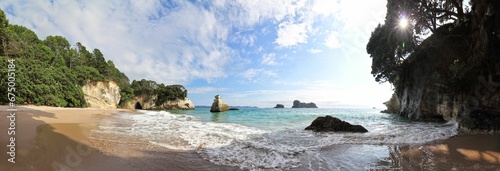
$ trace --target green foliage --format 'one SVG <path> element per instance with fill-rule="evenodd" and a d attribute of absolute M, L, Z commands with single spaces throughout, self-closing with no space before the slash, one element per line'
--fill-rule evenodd
<path fill-rule="evenodd" d="M 0 12 L 0 67 L 0 92 L 7 92 L 8 82 L 6 75 L 7 71 L 7 61 L 10 59 L 15 59 L 16 71 L 16 104 L 32 104 L 65 107 L 87 107 L 82 87 L 89 82 L 104 81 L 113 81 L 118 84 L 121 90 L 120 94 L 121 98 L 120 104 L 127 102 L 137 95 L 158 95 L 158 99 L 157 103 L 163 103 L 167 100 L 172 100 L 187 97 L 187 90 L 181 85 L 175 85 L 167 86 L 148 80 L 134 81 L 130 85 L 130 80 L 124 73 L 117 69 L 111 60 L 106 61 L 103 53 L 97 48 L 90 52 L 83 44 L 78 41 L 73 48 L 65 37 L 59 36 L 48 36 L 44 40 L 40 40 L 34 32 L 22 26 L 14 25 L 9 25 L 4 13 L 1 9 Z M 0 103 L 8 103 L 7 96 L 0 96 Z"/>
<path fill-rule="evenodd" d="M 67 39 L 61 36 L 49 36 L 44 40 L 40 40 L 34 32 L 22 26 L 14 25 L 9 25 L 4 13 L 1 9 L 0 11 L 0 66 L 5 66 L 0 68 L 0 92 L 7 92 L 7 85 L 8 81 L 6 76 L 7 70 L 7 60 L 11 59 L 15 59 L 16 71 L 15 91 L 17 104 L 32 104 L 65 107 L 85 107 L 87 106 L 81 86 L 85 84 L 89 81 L 114 81 L 118 83 L 120 87 L 124 87 L 124 99 L 130 99 L 133 95 L 133 90 L 131 90 L 127 77 L 117 69 L 111 61 L 106 62 L 104 56 L 99 49 L 94 49 L 92 53 L 86 50 L 82 43 L 77 43 L 73 49 Z M 8 101 L 6 96 L 0 96 L 0 103 L 7 103 Z"/>
<path fill-rule="evenodd" d="M 142 79 L 143 80 L 138 81 L 134 80 L 132 82 L 131 87 L 134 91 L 134 94 L 139 96 L 142 95 L 149 95 L 147 96 L 157 95 L 158 97 L 155 103 L 159 106 L 167 101 L 172 100 L 183 99 L 187 97 L 187 90 L 181 85 L 170 85 L 166 86 L 163 84 L 159 84 L 154 81 Z"/>

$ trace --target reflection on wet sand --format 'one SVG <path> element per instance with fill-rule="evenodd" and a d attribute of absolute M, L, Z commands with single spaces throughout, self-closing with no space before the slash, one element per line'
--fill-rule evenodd
<path fill-rule="evenodd" d="M 461 135 L 444 141 L 425 145 L 415 145 L 395 146 L 389 147 L 389 156 L 390 164 L 386 163 L 385 164 L 379 163 L 382 166 L 391 166 L 391 168 L 399 168 L 403 170 L 451 170 L 455 169 L 462 170 L 488 170 L 500 168 L 500 135 Z"/>

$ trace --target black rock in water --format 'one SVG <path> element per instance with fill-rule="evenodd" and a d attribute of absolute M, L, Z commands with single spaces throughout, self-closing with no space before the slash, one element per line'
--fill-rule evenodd
<path fill-rule="evenodd" d="M 229 108 L 229 110 L 239 110 L 239 108 Z"/>
<path fill-rule="evenodd" d="M 305 130 L 312 130 L 316 132 L 325 132 L 329 131 L 338 132 L 368 132 L 368 130 L 362 126 L 360 125 L 353 125 L 347 122 L 341 120 L 335 117 L 333 117 L 328 115 L 324 117 L 319 117 L 314 120 L 311 124 L 311 125 L 305 128 Z"/>

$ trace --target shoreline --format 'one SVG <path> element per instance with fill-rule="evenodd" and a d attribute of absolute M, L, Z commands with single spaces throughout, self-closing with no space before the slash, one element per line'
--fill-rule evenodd
<path fill-rule="evenodd" d="M 10 149 L 6 146 L 10 141 L 7 132 L 9 125 L 9 120 L 0 119 L 0 170 L 123 170 L 170 170 L 187 170 L 195 168 L 197 170 L 211 170 L 215 168 L 222 170 L 240 170 L 234 167 L 219 166 L 204 160 L 195 152 L 178 152 L 151 146 L 145 142 L 136 140 L 114 141 L 100 140 L 92 137 L 91 132 L 99 128 L 101 118 L 114 117 L 122 112 L 137 113 L 137 111 L 123 109 L 66 108 L 41 106 L 16 106 L 17 110 L 15 118 L 15 141 L 15 163 L 7 162 L 8 154 L 5 153 Z M 0 117 L 5 119 L 9 115 L 8 106 L 0 106 Z"/>
<path fill-rule="evenodd" d="M 121 112 L 138 113 L 137 111 L 125 109 L 62 108 L 39 106 L 18 106 L 15 123 L 16 129 L 15 141 L 16 163 L 7 162 L 7 155 L 9 140 L 7 134 L 9 120 L 0 119 L 0 160 L 0 170 L 120 170 L 238 170 L 242 170 L 236 167 L 216 165 L 204 159 L 195 151 L 176 151 L 152 145 L 148 141 L 137 139 L 128 139 L 121 137 L 100 137 L 92 134 L 92 130 L 97 130 L 107 118 L 116 119 Z M 423 144 L 391 145 L 364 145 L 342 144 L 329 147 L 319 152 L 323 155 L 339 158 L 352 157 L 356 158 L 356 155 L 338 154 L 332 152 L 346 150 L 355 150 L 360 147 L 369 151 L 371 147 L 387 149 L 390 157 L 373 166 L 373 168 L 385 168 L 409 170 L 422 169 L 439 169 L 449 170 L 454 169 L 463 170 L 480 168 L 490 170 L 500 167 L 500 134 L 459 134 L 447 139 L 428 142 Z M 6 106 L 0 106 L 0 117 L 5 118 L 9 115 Z M 290 170 L 308 170 L 305 165 Z"/>

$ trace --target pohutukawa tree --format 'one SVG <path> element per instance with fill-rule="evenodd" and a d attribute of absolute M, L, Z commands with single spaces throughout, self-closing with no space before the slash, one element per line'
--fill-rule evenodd
<path fill-rule="evenodd" d="M 423 38 L 436 31 L 441 26 L 448 23 L 453 23 L 460 24 L 467 19 L 465 13 L 468 9 L 463 6 L 463 0 L 388 0 L 387 7 L 387 11 L 385 23 L 378 25 L 372 33 L 366 48 L 368 53 L 372 59 L 372 73 L 377 82 L 387 82 L 394 83 L 397 77 L 396 76 L 400 69 L 399 66 L 415 49 L 423 40 Z"/>

